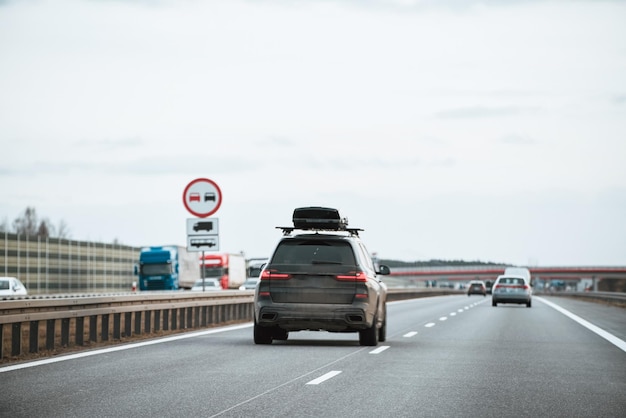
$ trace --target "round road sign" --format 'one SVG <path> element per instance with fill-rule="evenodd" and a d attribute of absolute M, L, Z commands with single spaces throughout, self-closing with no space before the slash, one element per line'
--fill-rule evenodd
<path fill-rule="evenodd" d="M 210 179 L 202 178 L 198 178 L 189 183 L 184 190 L 183 195 L 183 202 L 186 208 L 192 215 L 203 218 L 210 216 L 218 210 L 222 201 L 221 191 L 218 185 Z"/>

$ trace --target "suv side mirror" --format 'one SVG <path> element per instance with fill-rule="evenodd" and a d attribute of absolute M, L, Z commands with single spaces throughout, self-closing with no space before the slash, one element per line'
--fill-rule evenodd
<path fill-rule="evenodd" d="M 390 273 L 390 269 L 388 266 L 384 265 L 379 265 L 379 270 L 378 268 L 377 274 L 385 275 L 389 275 Z"/>

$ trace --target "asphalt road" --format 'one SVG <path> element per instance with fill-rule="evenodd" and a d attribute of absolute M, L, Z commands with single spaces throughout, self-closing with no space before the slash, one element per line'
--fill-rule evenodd
<path fill-rule="evenodd" d="M 490 297 L 457 295 L 388 303 L 388 340 L 377 347 L 360 347 L 357 335 L 314 332 L 291 333 L 289 340 L 262 347 L 253 344 L 251 325 L 214 329 L 185 335 L 0 368 L 0 416 L 5 417 L 311 417 L 621 417 L 626 416 L 626 310 L 587 302 L 573 301 L 555 297 L 534 299 L 532 309 L 521 305 L 491 306 Z M 554 303 L 583 319 L 578 321 L 555 309 Z M 600 337 L 602 329 L 610 334 Z"/>

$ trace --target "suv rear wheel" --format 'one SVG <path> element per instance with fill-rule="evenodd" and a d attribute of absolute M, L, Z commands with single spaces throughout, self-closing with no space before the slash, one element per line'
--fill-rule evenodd
<path fill-rule="evenodd" d="M 273 336 L 272 334 L 273 339 L 277 340 L 286 341 L 288 338 L 289 332 L 281 328 L 277 327 L 273 330 Z"/>
<path fill-rule="evenodd" d="M 377 317 L 375 317 L 371 327 L 363 330 L 359 331 L 359 341 L 360 345 L 367 346 L 376 346 L 378 342 L 378 330 L 376 327 L 377 321 Z"/>
<path fill-rule="evenodd" d="M 385 303 L 384 310 L 384 317 L 383 322 L 381 326 L 378 331 L 378 341 L 383 343 L 386 339 L 386 320 L 387 316 L 386 305 Z"/>
<path fill-rule="evenodd" d="M 254 344 L 271 344 L 272 342 L 273 332 L 272 328 L 259 326 L 256 322 L 255 318 L 254 327 Z"/>

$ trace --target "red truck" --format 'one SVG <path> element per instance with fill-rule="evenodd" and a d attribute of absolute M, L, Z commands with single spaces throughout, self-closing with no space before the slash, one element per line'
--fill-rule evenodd
<path fill-rule="evenodd" d="M 205 253 L 203 258 L 201 257 L 200 274 L 205 278 L 214 278 L 218 279 L 221 285 L 222 289 L 238 289 L 244 282 L 246 278 L 246 260 L 242 254 L 218 253 Z"/>

